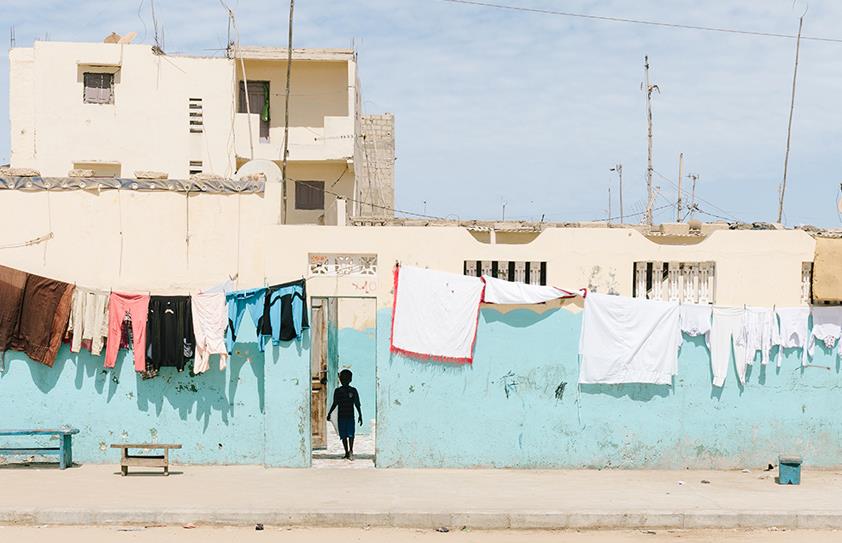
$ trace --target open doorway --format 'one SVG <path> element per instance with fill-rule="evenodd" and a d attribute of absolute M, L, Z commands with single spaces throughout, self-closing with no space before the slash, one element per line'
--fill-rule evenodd
<path fill-rule="evenodd" d="M 313 297 L 312 302 L 311 337 L 312 341 L 311 358 L 311 416 L 313 467 L 351 467 L 356 468 L 375 467 L 376 407 L 376 298 L 328 297 Z M 339 374 L 346 369 L 352 372 L 351 386 L 357 390 L 361 406 L 363 424 L 354 423 L 353 461 L 344 460 L 345 451 L 335 426 L 326 420 L 335 392 L 340 385 Z"/>

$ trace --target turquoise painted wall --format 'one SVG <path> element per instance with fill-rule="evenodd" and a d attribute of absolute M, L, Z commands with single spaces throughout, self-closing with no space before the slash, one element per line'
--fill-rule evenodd
<path fill-rule="evenodd" d="M 7 372 L 0 374 L 0 396 L 3 406 L 2 428 L 54 427 L 65 424 L 79 428 L 81 432 L 73 438 L 74 460 L 81 463 L 113 463 L 119 460 L 119 451 L 108 447 L 112 442 L 181 442 L 184 448 L 173 453 L 176 462 L 211 464 L 262 464 L 282 466 L 305 466 L 309 464 L 309 434 L 309 334 L 300 341 L 267 347 L 266 356 L 259 352 L 253 330 L 244 321 L 241 337 L 228 368 L 224 373 L 218 370 L 216 356 L 212 357 L 212 371 L 192 378 L 187 371 L 179 374 L 174 368 L 164 368 L 157 378 L 143 381 L 134 371 L 130 351 L 121 351 L 116 368 L 110 371 L 103 369 L 103 359 L 85 352 L 73 354 L 63 345 L 53 369 L 31 361 L 21 353 L 10 351 L 6 353 Z M 33 443 L 32 438 L 16 439 L 15 443 Z M 4 444 L 13 442 L 10 438 L 0 438 Z"/>
<path fill-rule="evenodd" d="M 377 465 L 383 467 L 466 467 L 475 466 L 514 467 L 733 468 L 774 464 L 779 452 L 801 453 L 809 466 L 842 466 L 842 418 L 837 414 L 842 380 L 839 361 L 826 351 L 818 353 L 814 362 L 831 368 L 801 368 L 798 353 L 788 353 L 780 370 L 754 363 L 744 388 L 738 385 L 733 365 L 723 390 L 712 387 L 709 354 L 701 340 L 684 337 L 674 387 L 650 385 L 593 385 L 577 387 L 578 364 L 577 353 L 581 316 L 559 308 L 541 313 L 520 309 L 505 313 L 486 308 L 481 313 L 474 364 L 465 366 L 412 360 L 389 352 L 390 310 L 381 310 L 378 316 L 378 400 Z"/>

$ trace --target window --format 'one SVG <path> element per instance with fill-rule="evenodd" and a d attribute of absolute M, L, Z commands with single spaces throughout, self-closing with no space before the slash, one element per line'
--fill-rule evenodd
<path fill-rule="evenodd" d="M 114 104 L 113 88 L 114 84 L 114 74 L 110 73 L 85 72 L 83 76 L 84 86 L 84 90 L 83 99 L 84 103 L 99 104 Z"/>
<path fill-rule="evenodd" d="M 238 113 L 249 113 L 259 115 L 259 139 L 261 143 L 268 143 L 270 140 L 270 86 L 268 81 L 248 81 L 248 105 L 246 102 L 246 95 L 244 82 L 240 80 L 239 90 Z"/>
<path fill-rule="evenodd" d="M 485 261 L 465 260 L 464 265 L 464 275 L 479 277 L 485 275 L 504 280 L 520 282 L 535 285 L 547 285 L 547 263 L 534 261 Z"/>
<path fill-rule="evenodd" d="M 801 304 L 809 304 L 813 302 L 812 295 L 813 262 L 802 262 L 801 285 Z"/>
<path fill-rule="evenodd" d="M 714 303 L 715 283 L 715 264 L 711 262 L 654 262 L 635 262 L 634 267 L 633 297 L 667 301 L 677 301 L 689 303 L 710 304 Z"/>
<path fill-rule="evenodd" d="M 189 133 L 203 133 L 203 98 L 189 98 L 188 101 L 189 127 Z"/>
<path fill-rule="evenodd" d="M 195 175 L 203 173 L 203 161 L 189 161 L 189 175 Z"/>
<path fill-rule="evenodd" d="M 296 181 L 295 186 L 295 208 L 301 210 L 324 210 L 324 181 Z"/>

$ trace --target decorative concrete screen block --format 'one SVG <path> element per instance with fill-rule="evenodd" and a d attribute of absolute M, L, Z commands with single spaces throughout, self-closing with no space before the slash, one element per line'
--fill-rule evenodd
<path fill-rule="evenodd" d="M 816 238 L 815 256 L 812 274 L 812 294 L 815 302 L 842 302 L 842 239 Z"/>
<path fill-rule="evenodd" d="M 315 254 L 311 253 L 309 256 L 309 267 L 311 275 L 320 276 L 377 276 L 377 255 L 371 254 Z"/>
<path fill-rule="evenodd" d="M 136 179 L 168 179 L 168 173 L 155 171 L 140 170 L 134 172 Z"/>
<path fill-rule="evenodd" d="M 709 304 L 714 303 L 715 285 L 715 263 L 711 262 L 635 262 L 634 267 L 633 297 L 664 301 L 677 301 L 687 303 Z"/>
<path fill-rule="evenodd" d="M 94 176 L 94 171 L 91 169 L 86 169 L 77 168 L 71 169 L 68 173 L 68 177 L 83 178 L 88 178 Z"/>

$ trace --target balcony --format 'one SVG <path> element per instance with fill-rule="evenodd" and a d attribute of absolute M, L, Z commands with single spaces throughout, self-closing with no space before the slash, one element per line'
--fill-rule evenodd
<path fill-rule="evenodd" d="M 322 127 L 289 126 L 289 161 L 322 161 L 346 159 L 354 155 L 354 118 L 347 116 L 325 116 Z M 254 148 L 253 158 L 258 159 L 281 160 L 285 128 L 276 125 L 277 121 L 273 119 L 272 125 L 268 129 L 268 138 L 260 138 L 261 123 L 259 114 L 236 113 L 234 128 L 236 156 L 243 158 L 252 158 L 251 144 Z M 249 127 L 252 131 L 249 139 Z"/>

